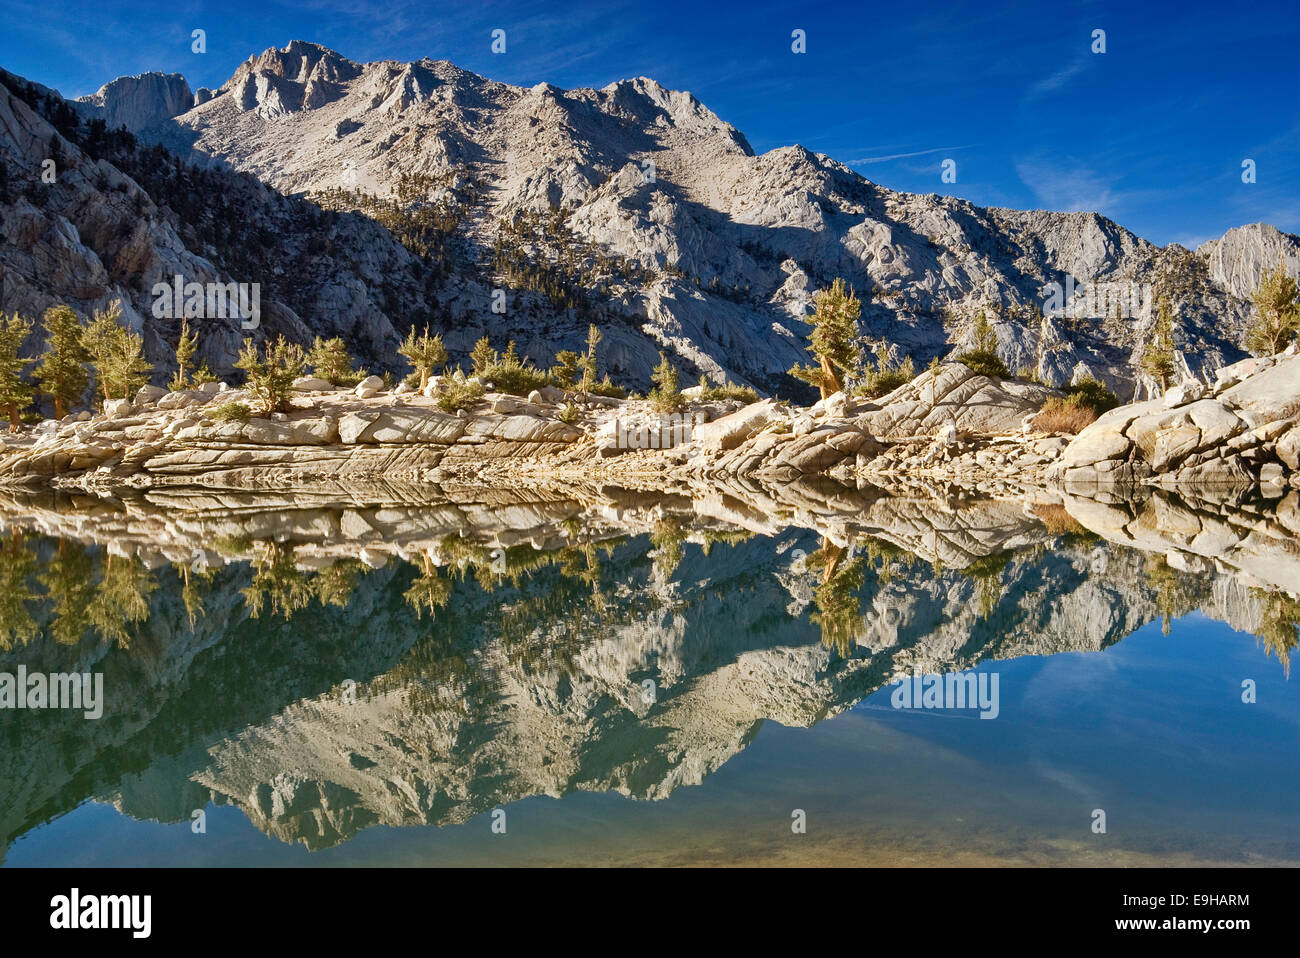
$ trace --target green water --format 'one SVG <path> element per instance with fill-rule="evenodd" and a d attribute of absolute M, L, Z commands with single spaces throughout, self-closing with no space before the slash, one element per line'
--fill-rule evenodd
<path fill-rule="evenodd" d="M 767 535 L 661 515 L 638 534 L 588 536 L 595 519 L 543 517 L 531 540 L 508 545 L 442 533 L 450 519 L 426 508 L 403 511 L 400 527 L 425 529 L 435 546 L 384 556 L 333 546 L 353 521 L 343 508 L 290 517 L 284 510 L 228 509 L 222 535 L 158 509 L 141 518 L 129 506 L 74 503 L 39 524 L 12 520 L 0 564 L 1 671 L 102 673 L 103 717 L 54 709 L 0 711 L 0 845 L 6 865 L 807 864 L 1090 864 L 1293 863 L 1299 860 L 1300 693 L 1287 671 L 1296 636 L 1296 601 L 1225 568 L 1180 572 L 1158 552 L 1122 547 L 1075 526 L 1029 521 L 993 536 L 984 512 L 960 525 L 969 554 L 959 563 L 925 555 L 924 535 L 854 535 L 839 547 L 807 527 Z M 895 675 L 966 672 L 997 679 L 996 718 L 972 708 L 895 708 Z M 132 524 L 142 536 L 205 547 L 165 555 L 105 544 L 95 531 Z M 385 514 L 351 510 L 378 528 Z"/>

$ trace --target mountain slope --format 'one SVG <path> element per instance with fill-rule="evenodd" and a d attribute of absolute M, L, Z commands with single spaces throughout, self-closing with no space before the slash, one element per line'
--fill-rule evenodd
<path fill-rule="evenodd" d="M 921 363 L 969 345 L 971 319 L 982 305 L 994 309 L 1000 352 L 1008 365 L 1056 386 L 1085 373 L 1110 381 L 1126 399 L 1133 393 L 1132 362 L 1151 320 L 1144 305 L 1093 304 L 1080 315 L 1043 316 L 1048 284 L 1085 283 L 1167 290 L 1176 308 L 1176 340 L 1191 374 L 1203 374 L 1240 357 L 1249 294 L 1263 272 L 1282 260 L 1300 275 L 1300 239 L 1262 224 L 1234 230 L 1196 251 L 1156 247 L 1098 214 L 986 209 L 956 198 L 899 193 L 871 183 L 834 159 L 792 145 L 756 156 L 742 134 L 689 95 L 640 77 L 595 89 L 521 88 L 484 78 L 443 61 L 357 63 L 319 45 L 298 41 L 248 58 L 217 91 L 202 90 L 182 113 L 184 97 L 168 78 L 117 80 L 97 93 L 92 107 L 216 176 L 250 173 L 276 191 L 223 214 L 263 221 L 275 240 L 238 267 L 301 272 L 296 244 L 315 207 L 376 218 L 407 245 L 411 264 L 348 218 L 350 282 L 310 275 L 303 296 L 282 295 L 304 328 L 344 332 L 370 361 L 399 366 L 390 348 L 412 323 L 432 322 L 458 360 L 485 334 L 500 348 L 510 339 L 542 366 L 560 349 L 579 349 L 590 321 L 604 328 L 601 367 L 632 386 L 644 387 L 662 349 L 689 378 L 734 379 L 788 392 L 796 389 L 784 371 L 803 358 L 811 292 L 843 275 L 862 297 L 864 344 L 886 340 Z M 193 248 L 201 249 L 225 228 L 199 201 L 192 217 Z M 366 271 L 366 249 L 382 248 L 383 272 Z M 272 213 L 287 203 L 300 212 L 290 219 Z M 417 279 L 393 282 L 393 268 Z"/>
<path fill-rule="evenodd" d="M 192 168 L 159 147 L 148 148 L 50 91 L 0 71 L 0 308 L 36 318 L 51 304 L 66 303 L 84 315 L 120 299 L 126 324 L 141 332 L 158 382 L 172 365 L 180 319 L 154 316 L 153 285 L 182 274 L 186 282 L 260 284 L 260 324 L 246 331 L 236 319 L 199 319 L 200 359 L 227 376 L 246 336 L 256 339 L 281 333 L 307 343 L 313 335 L 341 335 L 364 360 L 380 366 L 396 366 L 398 335 L 388 315 L 402 315 L 407 323 L 437 321 L 426 296 L 427 267 L 380 224 L 360 215 L 327 213 L 302 199 L 282 197 L 246 173 Z M 132 114 L 130 107 L 109 101 L 99 107 L 105 115 Z M 42 179 L 45 161 L 53 159 L 51 183 Z"/>

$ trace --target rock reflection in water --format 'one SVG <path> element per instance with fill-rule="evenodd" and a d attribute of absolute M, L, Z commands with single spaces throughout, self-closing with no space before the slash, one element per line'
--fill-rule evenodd
<path fill-rule="evenodd" d="M 803 728 L 849 708 L 902 672 L 950 672 L 993 659 L 1104 649 L 1150 621 L 1174 619 L 1196 610 L 1259 636 L 1265 652 L 1287 669 L 1300 617 L 1295 494 L 1282 502 L 1190 502 L 1160 492 L 1145 500 L 1053 499 L 1013 502 L 976 498 L 956 489 L 888 493 L 826 484 L 781 489 L 735 484 L 651 492 L 604 488 L 510 490 L 344 489 L 314 498 L 155 492 L 129 499 L 7 494 L 0 502 L 0 670 L 103 671 L 109 692 L 104 719 L 93 723 L 67 713 L 4 713 L 0 784 L 0 847 L 89 799 L 107 800 L 138 819 L 179 822 L 209 802 L 232 804 L 267 834 L 318 849 L 344 842 L 369 825 L 452 824 L 527 796 L 595 791 L 656 800 L 703 779 L 747 746 L 765 719 Z"/>

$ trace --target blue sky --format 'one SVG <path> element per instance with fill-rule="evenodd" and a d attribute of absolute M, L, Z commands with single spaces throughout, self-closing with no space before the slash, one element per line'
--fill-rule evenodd
<path fill-rule="evenodd" d="M 745 134 L 757 152 L 797 142 L 846 162 L 868 178 L 895 189 L 954 194 L 978 203 L 1023 208 L 1096 209 L 1154 242 L 1195 246 L 1233 226 L 1261 220 L 1300 233 L 1300 6 L 1292 2 L 1206 3 L 900 2 L 827 4 L 744 2 L 450 3 L 245 0 L 236 3 L 0 0 L 0 66 L 77 96 L 116 76 L 158 70 L 183 73 L 193 86 L 219 86 L 248 55 L 301 38 L 322 43 L 355 60 L 441 58 L 499 80 L 524 85 L 601 86 L 620 78 L 645 74 L 672 88 L 687 89 Z M 190 35 L 198 27 L 207 33 L 207 53 L 192 54 Z M 506 30 L 506 53 L 491 53 L 491 31 Z M 955 160 L 957 182 L 941 182 L 942 160 Z M 806 31 L 807 53 L 791 52 L 794 29 Z M 1256 183 L 1242 183 L 1242 161 L 1255 160 Z M 1096 29 L 1106 30 L 1106 53 L 1090 52 Z"/>

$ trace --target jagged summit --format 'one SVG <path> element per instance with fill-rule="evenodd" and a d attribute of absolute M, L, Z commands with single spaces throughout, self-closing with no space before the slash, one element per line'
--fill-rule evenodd
<path fill-rule="evenodd" d="M 662 349 L 687 379 L 736 380 L 774 391 L 791 387 L 785 371 L 803 359 L 812 293 L 841 276 L 859 292 L 865 346 L 884 340 L 920 364 L 970 346 L 972 315 L 989 305 L 997 312 L 998 352 L 1011 371 L 1030 371 L 1052 386 L 1093 375 L 1132 396 L 1133 361 L 1150 319 L 1143 309 L 1103 304 L 1066 317 L 1043 315 L 1051 285 L 1172 290 L 1178 346 L 1189 374 L 1204 374 L 1240 357 L 1249 292 L 1277 261 L 1300 273 L 1300 240 L 1267 226 L 1242 227 L 1192 252 L 1174 244 L 1161 249 L 1099 214 L 983 208 L 957 197 L 901 193 L 868 181 L 844 163 L 796 144 L 755 154 L 743 135 L 692 95 L 639 76 L 594 89 L 504 84 L 438 59 L 359 63 L 316 43 L 294 41 L 247 58 L 217 91 L 201 90 L 185 110 L 188 87 L 180 77 L 120 79 L 80 108 L 124 117 L 145 143 L 158 143 L 200 168 L 248 173 L 271 188 L 240 214 L 270 238 L 255 259 L 280 272 L 305 328 L 349 332 L 364 354 L 394 363 L 393 342 L 415 315 L 439 327 L 453 356 L 464 356 L 483 334 L 547 364 L 558 350 L 581 348 L 589 321 L 606 326 L 602 359 L 612 375 L 643 388 Z M 335 269 L 297 248 L 306 236 L 280 233 L 274 202 L 306 195 L 308 208 L 344 193 L 390 203 L 404 183 L 405 202 L 435 210 L 418 243 L 437 263 L 425 281 L 389 245 L 345 273 L 370 277 L 357 286 L 314 278 Z M 229 243 L 229 233 L 191 188 L 183 201 L 195 218 L 187 241 L 206 254 Z M 310 225 L 312 251 L 360 248 L 361 231 L 348 222 Z M 29 170 L 49 135 L 34 133 L 10 152 Z M 13 301 L 36 298 L 42 279 L 6 287 Z M 405 273 L 402 283 L 385 280 L 380 261 Z M 508 298 L 505 313 L 490 306 L 499 288 Z"/>

